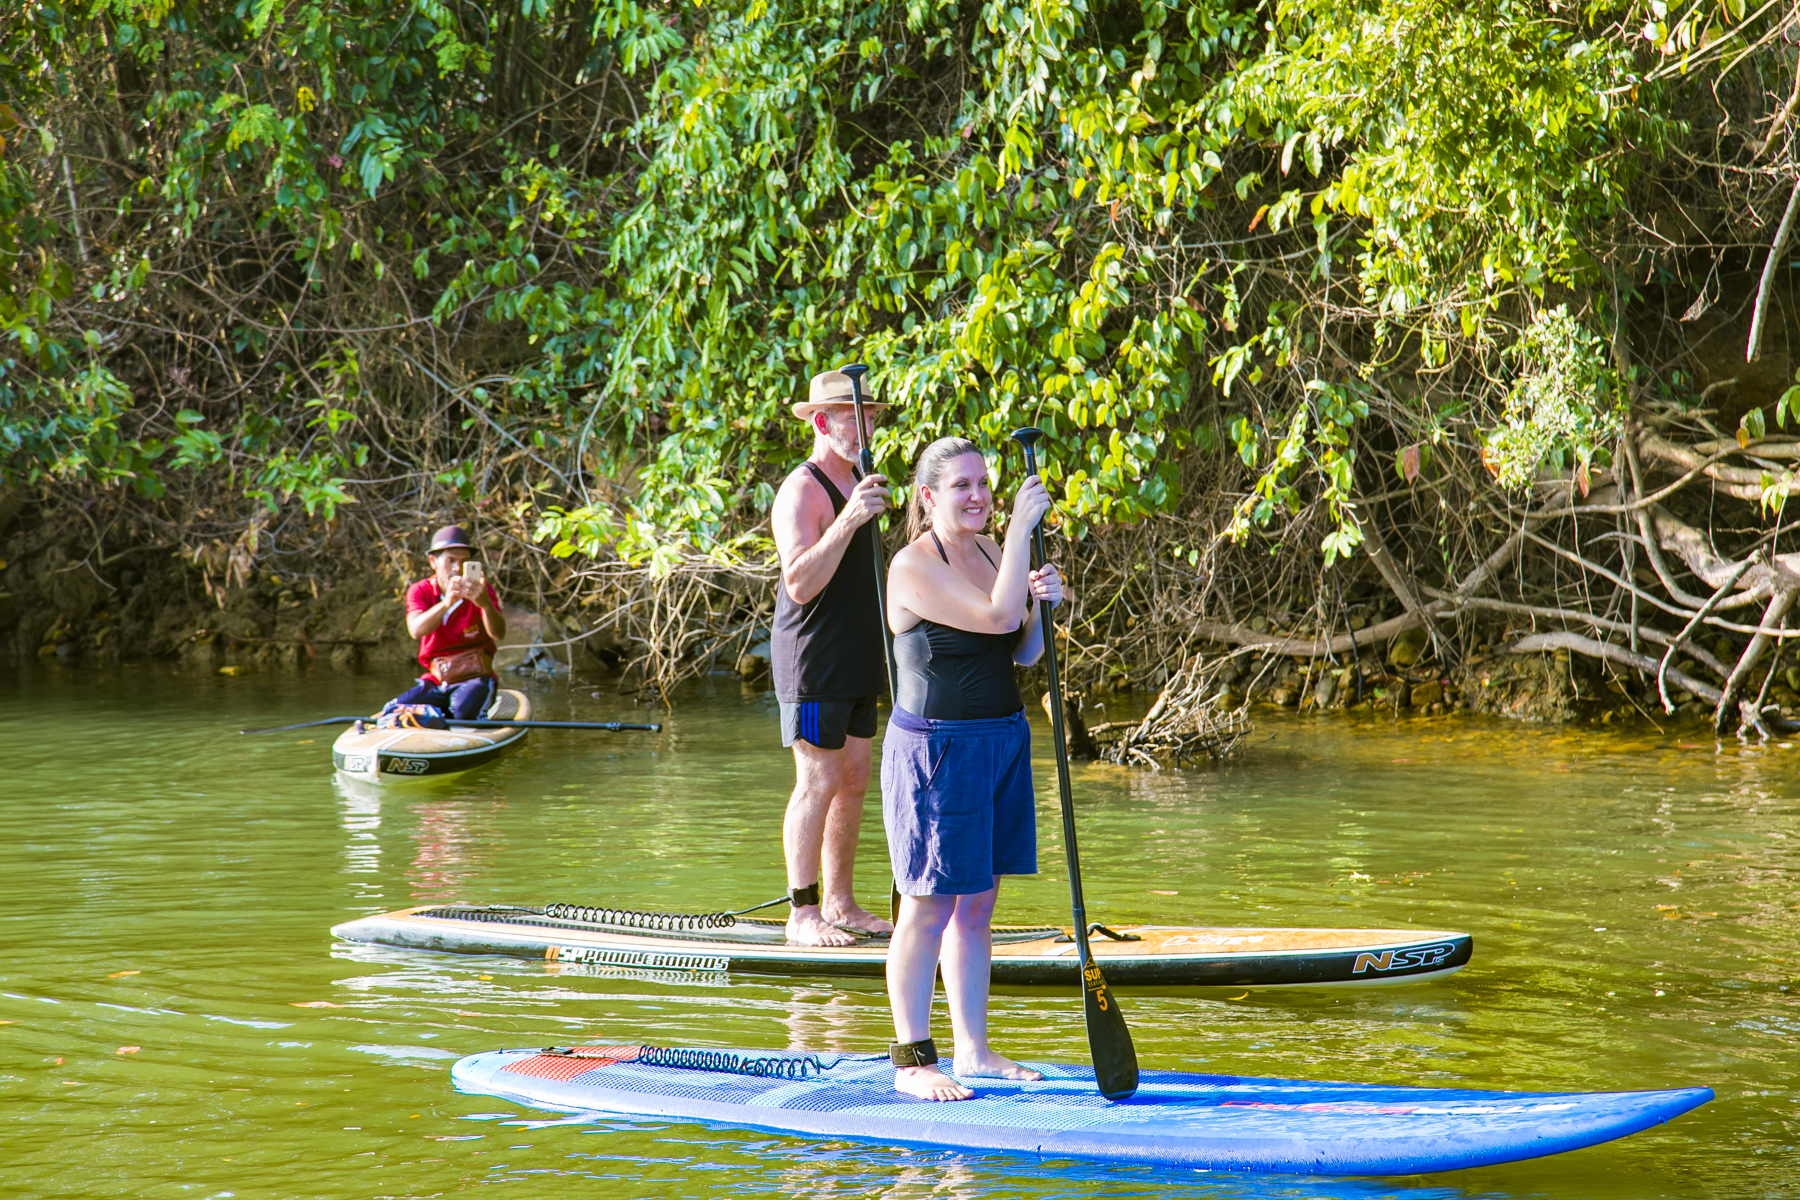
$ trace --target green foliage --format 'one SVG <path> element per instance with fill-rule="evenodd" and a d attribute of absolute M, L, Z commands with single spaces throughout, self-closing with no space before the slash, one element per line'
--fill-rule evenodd
<path fill-rule="evenodd" d="M 1520 1 L 1223 2 L 730 0 L 683 8 L 619 0 L 506 0 L 487 7 L 367 0 L 41 0 L 37 19 L 0 28 L 0 81 L 17 109 L 0 181 L 0 327 L 9 350 L 0 384 L 0 478 L 159 490 L 218 478 L 258 504 L 328 517 L 380 478 L 425 480 L 462 501 L 531 502 L 554 555 L 763 554 L 747 535 L 807 441 L 786 410 L 814 372 L 857 358 L 900 417 L 876 439 L 882 469 L 900 478 L 926 441 L 959 431 L 1004 453 L 1006 431 L 1029 422 L 1050 432 L 1044 463 L 1069 530 L 1141 520 L 1179 503 L 1183 457 L 1228 442 L 1251 479 L 1236 536 L 1318 506 L 1327 561 L 1356 547 L 1355 433 L 1379 398 L 1374 369 L 1403 346 L 1441 363 L 1448 342 L 1504 339 L 1504 305 L 1601 280 L 1592 238 L 1671 125 L 1608 6 L 1576 10 Z M 1612 418 L 1592 340 L 1535 323 L 1495 447 L 1512 479 L 1551 452 L 1592 457 Z M 200 343 L 181 312 L 212 314 L 198 397 L 167 404 L 163 365 Z M 109 199 L 88 211 L 89 259 L 64 198 L 70 175 Z M 1337 350 L 1346 305 L 1362 305 L 1356 355 Z M 67 161 L 63 139 L 104 148 Z"/>
<path fill-rule="evenodd" d="M 1264 140 L 1280 143 L 1279 176 L 1297 185 L 1270 208 L 1270 224 L 1309 220 L 1319 250 L 1315 270 L 1329 275 L 1339 254 L 1331 221 L 1353 223 L 1362 296 L 1379 312 L 1400 318 L 1428 312 L 1449 331 L 1453 315 L 1472 334 L 1501 293 L 1519 285 L 1540 296 L 1547 282 L 1592 278 L 1591 232 L 1619 203 L 1632 175 L 1616 151 L 1623 140 L 1637 139 L 1652 151 L 1665 123 L 1651 110 L 1631 105 L 1638 69 L 1632 50 L 1600 27 L 1608 6 L 1593 6 L 1582 15 L 1523 0 L 1446 4 L 1438 0 L 1392 0 L 1354 5 L 1335 0 L 1299 0 L 1281 5 L 1267 51 L 1232 80 L 1227 95 L 1248 109 L 1243 118 Z"/>
<path fill-rule="evenodd" d="M 1609 365 L 1603 341 L 1559 307 L 1538 313 L 1507 352 L 1518 364 L 1519 374 L 1509 394 L 1500 427 L 1490 434 L 1484 448 L 1484 460 L 1502 486 L 1516 489 L 1530 486 L 1541 465 L 1561 472 L 1566 456 L 1573 459 L 1578 477 L 1585 480 L 1592 465 L 1610 462 L 1605 446 L 1619 436 L 1625 413 L 1624 390 Z"/>

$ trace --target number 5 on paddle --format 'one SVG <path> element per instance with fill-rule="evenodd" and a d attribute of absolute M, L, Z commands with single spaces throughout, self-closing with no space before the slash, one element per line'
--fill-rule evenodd
<path fill-rule="evenodd" d="M 1110 1101 L 1132 1097 L 1138 1086 L 1138 1066 L 1129 1030 L 1101 970 L 1090 949 L 1081 878 L 1064 725 L 1064 714 L 1052 615 L 1047 605 L 1042 620 L 1045 662 L 1074 929 L 1083 986 L 1086 1027 L 1098 1091 Z M 1024 447 L 1029 475 L 1038 474 L 1035 444 L 1043 435 L 1039 428 L 1017 429 L 1011 436 Z M 1041 522 L 1032 534 L 1039 565 L 1047 561 Z"/>

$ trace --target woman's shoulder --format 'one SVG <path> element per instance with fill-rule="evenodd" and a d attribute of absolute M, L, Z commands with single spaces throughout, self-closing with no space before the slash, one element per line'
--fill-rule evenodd
<path fill-rule="evenodd" d="M 932 545 L 931 535 L 928 531 L 909 542 L 896 551 L 892 561 L 896 564 L 903 562 L 920 565 L 940 562 L 939 557 Z"/>

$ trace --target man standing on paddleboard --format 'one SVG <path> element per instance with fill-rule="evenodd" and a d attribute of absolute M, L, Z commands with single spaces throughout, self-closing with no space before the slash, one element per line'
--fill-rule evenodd
<path fill-rule="evenodd" d="M 872 557 L 877 517 L 889 507 L 885 476 L 857 474 L 859 438 L 852 385 L 848 376 L 832 370 L 812 378 L 808 402 L 793 405 L 793 414 L 813 427 L 814 447 L 810 458 L 787 477 L 777 496 L 771 518 L 781 566 L 771 646 L 773 676 L 780 709 L 783 744 L 793 749 L 797 779 L 784 819 L 783 840 L 792 907 L 786 929 L 788 941 L 802 946 L 853 945 L 857 934 L 890 933 L 892 925 L 856 904 L 853 889 L 854 858 L 870 773 L 877 698 L 884 685 L 884 644 Z M 866 410 L 887 408 L 883 402 L 864 402 Z"/>

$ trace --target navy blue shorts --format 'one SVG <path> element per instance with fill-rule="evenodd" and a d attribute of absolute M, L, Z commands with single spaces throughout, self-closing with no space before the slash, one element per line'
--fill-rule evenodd
<path fill-rule="evenodd" d="M 790 747 L 797 741 L 805 741 L 821 749 L 832 750 L 843 749 L 847 735 L 871 740 L 877 727 L 875 695 L 851 700 L 805 701 L 779 704 L 783 747 Z"/>
<path fill-rule="evenodd" d="M 396 698 L 391 704 L 427 704 L 440 708 L 451 718 L 457 720 L 480 719 L 493 701 L 497 687 L 497 678 L 489 675 L 447 685 L 426 677 L 420 677 L 416 685 Z"/>
<path fill-rule="evenodd" d="M 994 876 L 1037 873 L 1034 795 L 1030 767 L 1030 733 L 1023 711 L 1002 718 L 952 721 L 927 720 L 896 707 L 888 723 L 882 750 L 883 815 L 893 875 L 900 893 L 913 896 L 978 894 L 994 887 Z"/>

